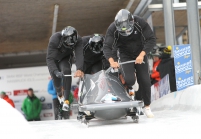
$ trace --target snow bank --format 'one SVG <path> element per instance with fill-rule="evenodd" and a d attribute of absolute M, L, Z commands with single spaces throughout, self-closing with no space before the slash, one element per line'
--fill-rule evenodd
<path fill-rule="evenodd" d="M 2 99 L 0 99 L 0 138 L 3 139 L 39 139 L 39 136 L 36 135 L 35 131 L 34 131 L 26 120 L 20 112 L 12 107 L 12 106 Z"/>
<path fill-rule="evenodd" d="M 180 91 L 171 93 L 157 100 L 152 102 L 151 106 L 152 110 L 173 109 L 172 110 L 190 111 L 193 111 L 201 113 L 201 85 L 195 85 L 193 86 L 187 88 L 187 89 Z"/>

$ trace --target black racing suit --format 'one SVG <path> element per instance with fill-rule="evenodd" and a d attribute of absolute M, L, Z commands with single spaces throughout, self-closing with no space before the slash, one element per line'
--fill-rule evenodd
<path fill-rule="evenodd" d="M 143 50 L 146 54 L 148 53 L 152 50 L 155 45 L 155 37 L 153 32 L 147 22 L 140 17 L 136 16 L 134 16 L 134 29 L 131 35 L 127 36 L 123 36 L 119 34 L 116 28 L 114 23 L 112 23 L 109 27 L 107 31 L 103 49 L 104 54 L 107 59 L 112 58 L 116 61 L 117 59 L 117 51 L 119 51 L 120 62 L 130 61 L 131 60 L 135 60 Z M 145 55 L 144 60 L 145 64 L 136 64 L 132 63 L 121 65 L 121 71 L 124 78 L 127 86 L 131 89 L 134 84 L 136 79 L 134 73 L 136 70 L 136 74 L 139 85 L 139 91 L 142 95 L 144 102 L 146 106 L 150 105 L 151 101 L 151 85 L 149 76 L 149 72 L 148 59 Z"/>
<path fill-rule="evenodd" d="M 58 78 L 54 73 L 55 70 L 57 70 L 61 72 L 65 75 L 71 75 L 71 70 L 72 62 L 73 52 L 75 52 L 77 70 L 83 70 L 83 56 L 82 39 L 79 35 L 78 40 L 76 44 L 73 49 L 67 48 L 66 48 L 62 45 L 60 45 L 61 39 L 62 37 L 60 32 L 57 32 L 51 36 L 49 41 L 46 59 L 47 65 L 51 76 L 53 80 L 54 85 L 58 95 L 60 95 L 63 91 L 64 95 L 64 99 L 67 100 L 69 100 L 69 94 L 71 90 L 71 87 L 72 77 L 68 77 Z"/>
<path fill-rule="evenodd" d="M 108 61 L 105 58 L 103 54 L 103 52 L 97 54 L 91 51 L 89 47 L 89 42 L 88 44 L 90 37 L 91 36 L 84 36 L 83 38 L 82 36 L 83 45 L 84 61 L 84 63 L 83 70 L 85 74 L 93 74 L 101 70 L 105 70 L 110 66 Z"/>

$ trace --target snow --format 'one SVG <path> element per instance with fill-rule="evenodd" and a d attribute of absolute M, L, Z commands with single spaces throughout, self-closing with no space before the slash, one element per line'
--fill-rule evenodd
<path fill-rule="evenodd" d="M 132 122 L 131 118 L 106 121 L 102 120 L 92 120 L 89 125 L 89 128 L 79 122 L 75 119 L 56 121 L 52 120 L 48 121 L 33 122 L 27 123 L 19 113 L 14 109 L 1 100 L 0 101 L 0 107 L 1 111 L 0 118 L 0 138 L 13 135 L 17 139 L 19 134 L 19 139 L 23 138 L 23 134 L 28 135 L 28 138 L 32 137 L 33 133 L 30 136 L 29 132 L 35 132 L 39 137 L 35 138 L 48 139 L 65 138 L 76 139 L 80 138 L 93 139 L 97 138 L 106 139 L 120 139 L 124 138 L 139 139 L 191 139 L 201 139 L 201 127 L 200 129 L 201 121 L 201 85 L 196 85 L 179 92 L 175 92 L 167 95 L 156 101 L 152 102 L 151 107 L 155 116 L 156 117 L 148 119 L 144 116 L 140 116 L 140 120 L 138 124 Z"/>
<path fill-rule="evenodd" d="M 180 91 L 171 93 L 154 102 L 151 104 L 152 108 L 152 110 L 161 110 L 168 109 L 175 110 L 186 111 L 190 111 L 194 112 L 199 113 L 201 114 L 201 85 L 196 85 L 192 86 L 187 88 L 187 89 Z"/>
<path fill-rule="evenodd" d="M 0 99 L 0 139 L 25 139 L 29 138 L 30 139 L 38 139 L 38 137 L 34 130 L 33 130 L 31 126 L 26 120 L 22 114 L 16 109 L 14 108 L 4 100 L 2 99 Z"/>

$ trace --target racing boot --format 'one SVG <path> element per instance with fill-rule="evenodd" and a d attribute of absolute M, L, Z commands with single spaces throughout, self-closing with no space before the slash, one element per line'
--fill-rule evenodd
<path fill-rule="evenodd" d="M 154 116 L 155 115 L 151 112 L 151 108 L 149 106 L 145 106 L 143 110 L 144 110 L 144 112 L 148 119 L 149 118 L 153 118 Z"/>
<path fill-rule="evenodd" d="M 65 100 L 63 104 L 62 110 L 65 111 L 69 111 L 69 101 L 67 100 Z"/>

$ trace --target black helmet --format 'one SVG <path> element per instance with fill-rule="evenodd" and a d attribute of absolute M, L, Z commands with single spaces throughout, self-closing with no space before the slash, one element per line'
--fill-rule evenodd
<path fill-rule="evenodd" d="M 104 39 L 103 35 L 98 34 L 94 34 L 89 40 L 89 47 L 91 51 L 97 54 L 102 52 L 103 48 L 103 45 Z"/>
<path fill-rule="evenodd" d="M 133 32 L 134 26 L 134 20 L 133 16 L 129 11 L 125 9 L 121 9 L 117 14 L 115 18 L 115 24 L 116 28 L 121 35 L 124 36 L 128 36 Z"/>
<path fill-rule="evenodd" d="M 74 27 L 68 26 L 66 27 L 61 31 L 62 39 L 62 40 L 64 47 L 69 48 L 69 47 L 73 47 L 76 43 L 78 39 L 78 32 L 77 31 Z"/>
<path fill-rule="evenodd" d="M 161 57 L 162 53 L 160 50 L 159 46 L 154 46 L 153 50 L 151 51 L 151 55 L 154 56 Z"/>

